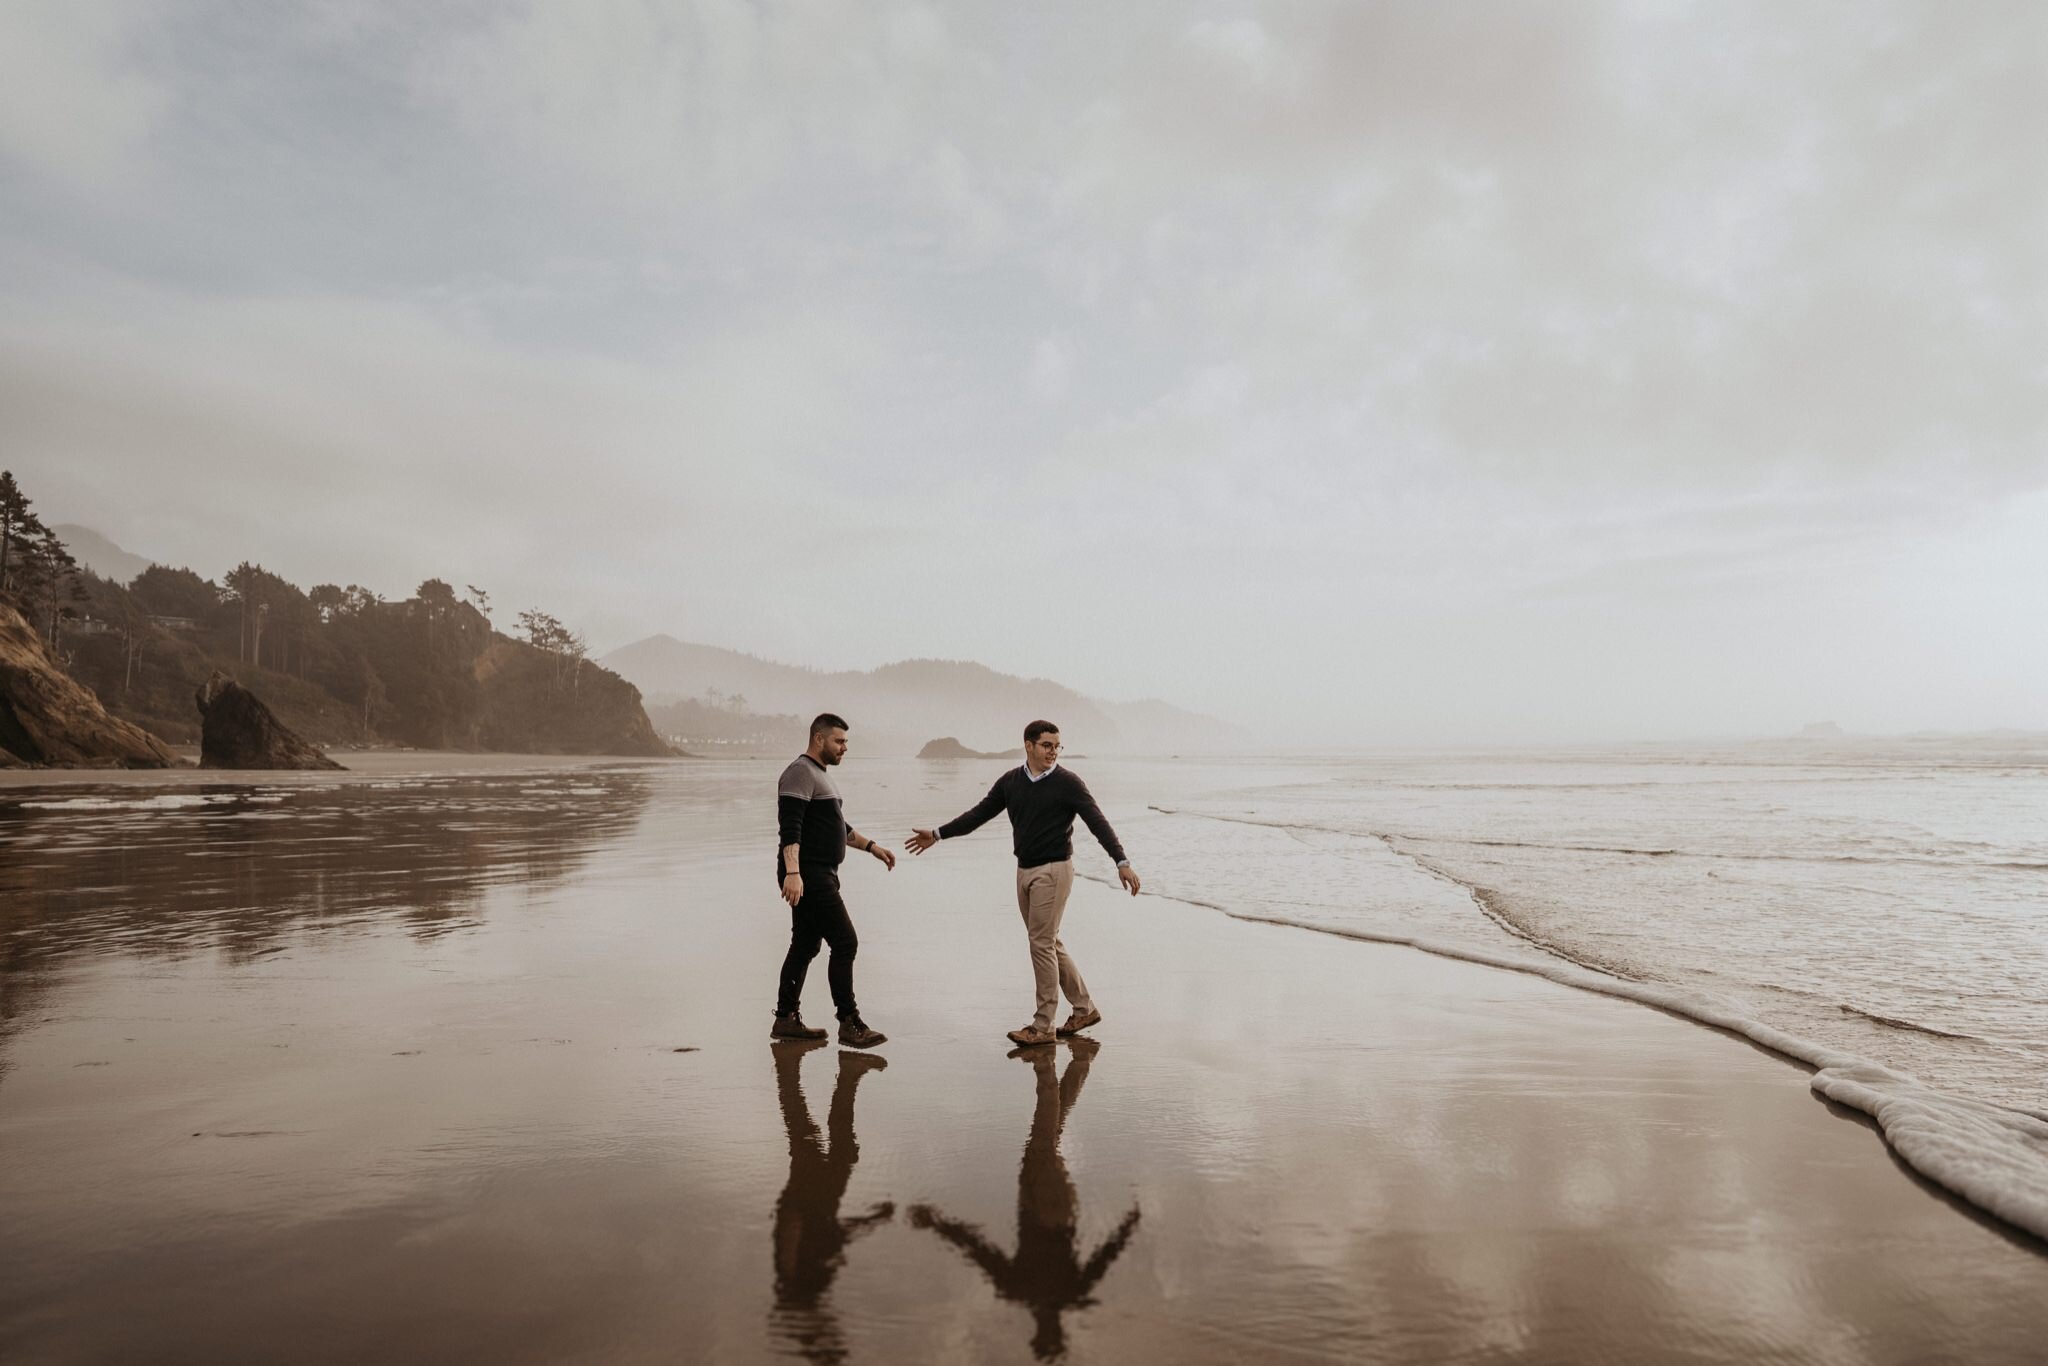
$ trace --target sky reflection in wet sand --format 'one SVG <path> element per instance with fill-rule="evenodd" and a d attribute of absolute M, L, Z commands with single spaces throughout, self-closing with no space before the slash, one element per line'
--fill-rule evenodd
<path fill-rule="evenodd" d="M 2019 1360 L 2048 1323 L 2048 1262 L 1912 1186 L 1868 1132 L 1815 1106 L 1793 1068 L 1638 1008 L 1468 966 L 1235 922 L 1185 904 L 1079 888 L 1069 931 L 1109 1012 L 1102 1044 L 1005 1058 L 1025 983 L 1002 837 L 964 844 L 889 873 L 855 862 L 844 881 L 864 941 L 858 986 L 888 1059 L 769 1045 L 764 1028 L 786 922 L 769 881 L 772 766 L 733 763 L 412 782 L 0 793 L 6 941 L 0 1099 L 0 1358 L 40 1363 L 178 1356 L 212 1361 L 1089 1360 L 1631 1359 Z M 853 820 L 885 835 L 964 806 L 990 776 L 980 768 L 878 762 L 847 771 Z M 1114 814 L 1138 808 L 1151 777 L 1099 767 Z"/>

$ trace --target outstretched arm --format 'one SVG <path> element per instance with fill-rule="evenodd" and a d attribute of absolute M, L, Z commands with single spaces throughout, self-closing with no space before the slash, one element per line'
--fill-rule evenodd
<path fill-rule="evenodd" d="M 946 1218 L 929 1205 L 920 1204 L 910 1207 L 909 1218 L 913 1226 L 930 1229 L 952 1244 L 979 1267 L 998 1285 L 1003 1284 L 1010 1270 L 1010 1260 L 990 1243 L 976 1227 L 957 1220 Z"/>
<path fill-rule="evenodd" d="M 895 1207 L 892 1201 L 878 1202 L 867 1214 L 840 1220 L 841 1226 L 850 1242 L 893 1218 Z"/>
<path fill-rule="evenodd" d="M 1128 1243 L 1139 1221 L 1140 1210 L 1134 1205 L 1116 1229 L 1087 1261 L 1081 1269 L 1079 1294 L 1087 1295 L 1104 1275 Z"/>
<path fill-rule="evenodd" d="M 959 816 L 935 829 L 915 828 L 906 843 L 913 853 L 921 854 L 943 839 L 958 837 L 973 832 L 1006 808 L 1006 800 L 1002 781 L 999 779 L 980 802 Z"/>

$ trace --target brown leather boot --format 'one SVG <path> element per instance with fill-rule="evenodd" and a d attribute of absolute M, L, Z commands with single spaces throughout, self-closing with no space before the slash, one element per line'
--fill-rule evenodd
<path fill-rule="evenodd" d="M 821 1040 L 827 1037 L 827 1030 L 806 1026 L 796 1012 L 786 1015 L 777 1015 L 771 1028 L 771 1038 L 786 1040 Z"/>

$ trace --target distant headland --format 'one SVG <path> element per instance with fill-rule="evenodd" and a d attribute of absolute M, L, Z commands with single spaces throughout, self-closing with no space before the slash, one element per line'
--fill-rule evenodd
<path fill-rule="evenodd" d="M 916 757 L 925 760 L 952 760 L 965 759 L 988 760 L 1016 760 L 1021 758 L 1022 750 L 996 751 L 976 751 L 964 745 L 955 737 L 948 736 L 930 741 L 921 748 Z"/>
<path fill-rule="evenodd" d="M 44 526 L 9 474 L 0 475 L 0 600 L 22 614 L 25 637 L 41 639 L 51 667 L 94 697 L 107 714 L 168 745 L 198 745 L 202 720 L 193 698 L 217 672 L 255 694 L 287 729 L 319 748 L 401 747 L 472 752 L 739 755 L 801 751 L 809 717 L 823 710 L 848 716 L 858 754 L 1016 759 L 1018 750 L 974 747 L 1021 742 L 1021 726 L 1039 716 L 1056 721 L 1072 743 L 1105 754 L 1240 749 L 1248 736 L 1234 725 L 1158 700 L 1103 702 L 1048 679 L 1019 677 L 964 660 L 910 659 L 863 671 L 825 672 L 657 634 L 592 660 L 581 634 L 537 607 L 516 614 L 516 626 L 501 629 L 486 589 L 430 578 L 399 600 L 357 583 L 301 586 L 246 560 L 216 581 L 130 552 L 86 525 Z M 27 762 L 144 762 L 131 740 L 123 753 L 55 760 L 16 755 Z"/>
<path fill-rule="evenodd" d="M 483 751 L 665 757 L 675 752 L 656 732 L 633 685 L 590 659 L 581 635 L 537 607 L 517 614 L 517 635 L 496 629 L 488 592 L 429 578 L 405 599 L 392 601 L 359 584 L 300 587 L 246 560 L 216 582 L 187 569 L 145 562 L 86 528 L 66 526 L 87 562 L 81 563 L 60 531 L 43 523 L 10 472 L 0 471 L 0 631 L 7 639 L 0 674 L 0 715 L 18 723 L 0 727 L 0 751 L 23 763 L 46 765 L 156 765 L 172 760 L 164 745 L 198 744 L 202 717 L 194 699 L 218 673 L 258 697 L 284 726 L 317 746 L 386 746 Z"/>

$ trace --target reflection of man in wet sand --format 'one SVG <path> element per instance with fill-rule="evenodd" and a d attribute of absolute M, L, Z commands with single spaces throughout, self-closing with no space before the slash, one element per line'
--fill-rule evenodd
<path fill-rule="evenodd" d="M 1012 1055 L 1028 1057 L 1036 1073 L 1037 1101 L 1019 1175 L 1016 1253 L 1005 1256 L 974 1226 L 947 1218 L 927 1204 L 911 1207 L 911 1223 L 939 1234 L 982 1270 L 1000 1297 L 1026 1306 L 1037 1320 L 1032 1349 L 1041 1360 L 1056 1359 L 1066 1351 L 1063 1312 L 1093 1305 L 1092 1291 L 1131 1239 L 1140 1216 L 1135 1205 L 1091 1256 L 1083 1257 L 1078 1242 L 1078 1197 L 1059 1148 L 1060 1133 L 1085 1081 L 1090 1061 L 1101 1045 L 1078 1035 L 1071 1041 L 1072 1057 L 1062 1078 L 1055 1073 L 1054 1050 L 1035 1047 Z"/>
<path fill-rule="evenodd" d="M 774 1333 L 808 1361 L 837 1364 L 846 1358 L 846 1346 L 826 1298 L 851 1241 L 894 1216 L 893 1202 L 880 1202 L 864 1215 L 841 1219 L 839 1207 L 858 1156 L 853 1119 L 856 1088 L 863 1074 L 886 1067 L 886 1058 L 842 1051 L 828 1117 L 826 1141 L 822 1143 L 800 1087 L 799 1071 L 802 1055 L 824 1046 L 823 1041 L 776 1044 L 773 1051 L 779 1097 L 790 1146 L 790 1177 L 775 1207 L 774 1254 L 776 1300 L 771 1322 Z"/>

